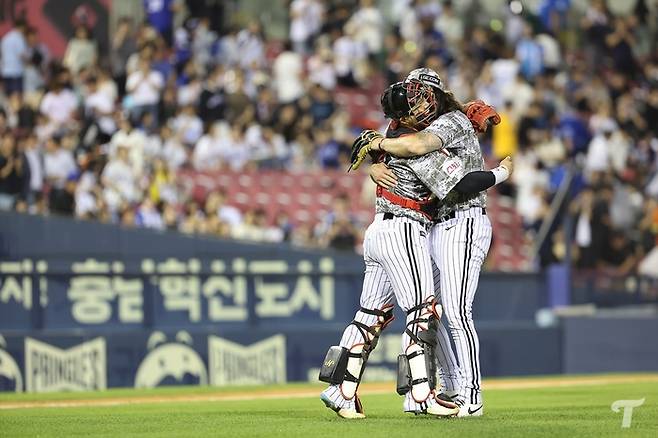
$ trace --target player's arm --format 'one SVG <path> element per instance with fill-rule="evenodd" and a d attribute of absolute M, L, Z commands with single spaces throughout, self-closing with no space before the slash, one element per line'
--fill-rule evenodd
<path fill-rule="evenodd" d="M 460 179 L 453 188 L 458 192 L 464 194 L 474 194 L 486 190 L 507 180 L 513 171 L 513 163 L 511 157 L 506 157 L 497 167 L 488 171 L 474 171 L 467 174 Z M 371 178 L 376 184 L 381 186 L 388 190 L 392 190 L 397 183 L 397 179 L 394 173 L 383 163 L 379 163 L 371 165 L 369 172 Z"/>
<path fill-rule="evenodd" d="M 399 157 L 408 157 L 424 155 L 431 152 L 439 150 L 443 148 L 443 142 L 441 138 L 433 133 L 428 131 L 422 131 L 415 133 L 406 135 L 396 138 L 387 138 L 382 140 L 378 146 L 381 150 Z"/>
<path fill-rule="evenodd" d="M 454 190 L 462 194 L 475 194 L 486 190 L 507 180 L 513 171 L 513 163 L 511 157 L 508 156 L 500 162 L 499 166 L 488 171 L 474 171 L 467 174 L 455 185 Z"/>

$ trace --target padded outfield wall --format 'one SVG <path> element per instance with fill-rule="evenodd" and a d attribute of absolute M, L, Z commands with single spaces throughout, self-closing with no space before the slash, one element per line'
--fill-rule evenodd
<path fill-rule="evenodd" d="M 338 252 L 301 250 L 284 245 L 261 245 L 131 229 L 61 218 L 47 218 L 5 213 L 0 214 L 0 390 L 28 391 L 85 390 L 113 387 L 148 387 L 176 384 L 263 384 L 315 380 L 318 366 L 329 346 L 338 342 L 343 326 L 352 319 L 357 305 L 364 271 L 361 257 Z M 475 306 L 475 316 L 481 338 L 482 374 L 488 376 L 562 373 L 565 362 L 563 327 L 539 328 L 534 323 L 535 312 L 546 304 L 542 274 L 483 274 Z M 365 379 L 393 379 L 403 317 L 399 317 L 386 331 L 370 361 L 370 369 Z M 567 364 L 581 370 L 588 367 L 572 357 Z"/>

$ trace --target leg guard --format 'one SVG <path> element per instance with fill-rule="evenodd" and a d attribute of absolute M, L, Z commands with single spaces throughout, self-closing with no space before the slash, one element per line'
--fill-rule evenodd
<path fill-rule="evenodd" d="M 362 342 L 356 343 L 348 347 L 331 347 L 327 354 L 320 373 L 320 380 L 330 383 L 340 385 L 341 393 L 345 399 L 350 400 L 354 398 L 362 376 L 370 353 L 376 346 L 381 332 L 393 319 L 393 304 L 380 309 L 369 309 L 361 308 L 360 312 L 378 317 L 373 325 L 369 326 L 355 319 L 346 330 L 352 326 L 354 331 L 360 335 Z"/>
<path fill-rule="evenodd" d="M 406 348 L 404 356 L 398 359 L 399 369 L 398 393 L 404 394 L 410 390 L 412 398 L 419 403 L 426 401 L 433 393 L 436 387 L 436 362 L 435 351 L 437 339 L 437 329 L 439 321 L 440 311 L 433 297 L 429 297 L 426 302 L 412 308 L 407 313 L 407 324 L 405 332 L 409 339 L 409 344 Z M 404 379 L 406 373 L 407 380 L 406 385 L 399 380 Z M 408 372 L 402 372 L 406 365 Z"/>

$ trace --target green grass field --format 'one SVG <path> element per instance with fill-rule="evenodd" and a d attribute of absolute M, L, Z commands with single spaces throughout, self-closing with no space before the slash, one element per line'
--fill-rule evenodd
<path fill-rule="evenodd" d="M 361 392 L 368 419 L 357 421 L 342 420 L 323 406 L 317 396 L 323 386 L 298 384 L 273 387 L 225 388 L 178 387 L 147 390 L 112 390 L 96 393 L 22 394 L 0 394 L 0 437 L 67 437 L 71 436 L 118 437 L 132 436 L 147 437 L 187 437 L 206 436 L 247 437 L 256 436 L 279 437 L 387 437 L 428 435 L 457 437 L 492 436 L 567 436 L 635 436 L 658 437 L 658 375 L 630 375 L 581 376 L 534 379 L 498 379 L 485 381 L 485 417 L 465 419 L 435 419 L 401 414 L 401 397 L 393 393 L 393 384 L 365 384 Z M 634 409 L 631 428 L 621 429 L 622 414 L 611 411 L 611 404 L 616 400 L 643 399 L 645 403 Z"/>

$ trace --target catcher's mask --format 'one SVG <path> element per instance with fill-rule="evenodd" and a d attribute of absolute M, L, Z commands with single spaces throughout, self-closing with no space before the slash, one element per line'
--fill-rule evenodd
<path fill-rule="evenodd" d="M 408 80 L 404 82 L 398 82 L 389 86 L 382 95 L 381 100 L 382 109 L 386 117 L 396 120 L 406 119 L 405 123 L 416 129 L 421 130 L 429 126 L 434 119 L 437 112 L 437 103 L 432 89 L 418 80 Z"/>

